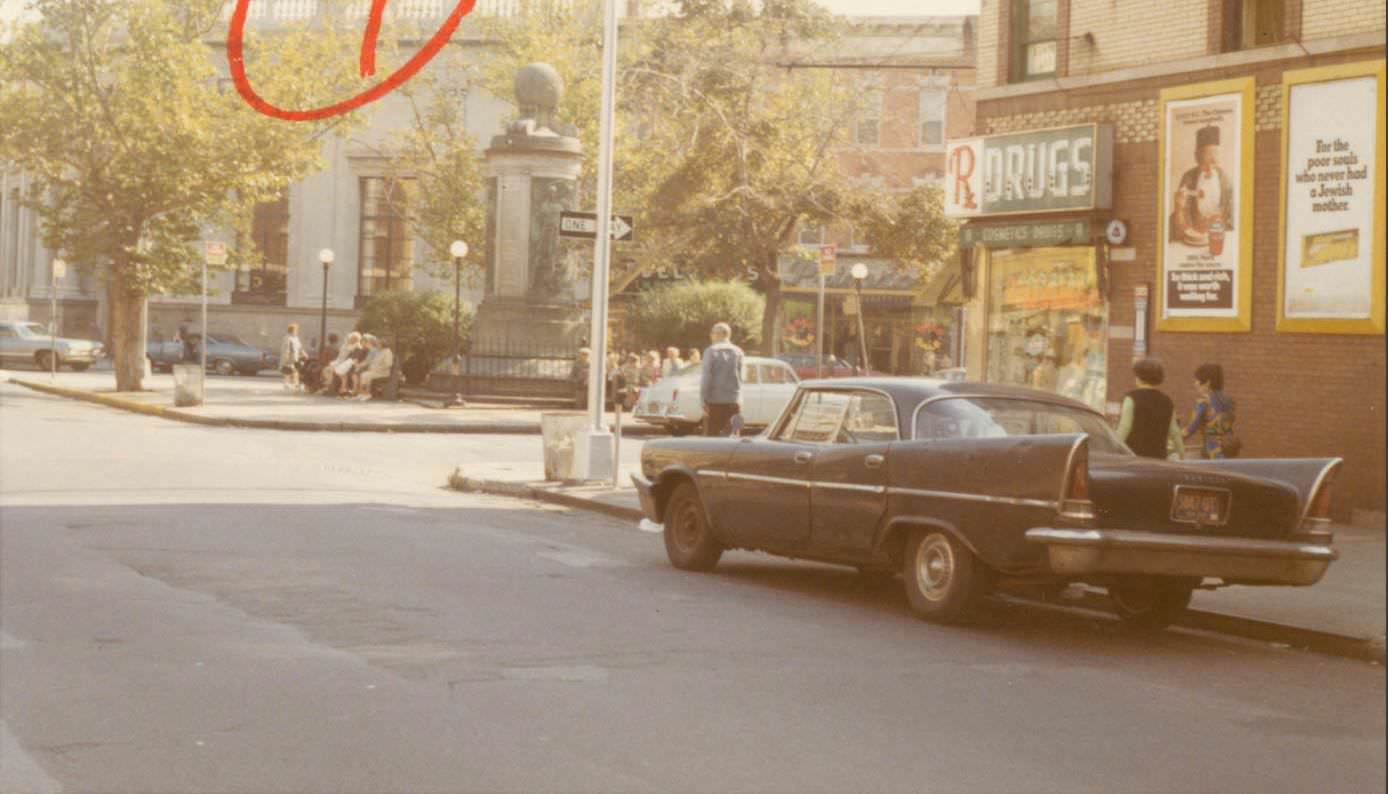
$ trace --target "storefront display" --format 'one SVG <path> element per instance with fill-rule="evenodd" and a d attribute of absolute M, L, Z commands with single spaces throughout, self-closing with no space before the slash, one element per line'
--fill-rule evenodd
<path fill-rule="evenodd" d="M 1093 247 L 1052 247 L 1020 249 L 997 249 L 989 252 L 988 303 L 988 341 L 986 359 L 986 381 L 1022 385 L 1058 393 L 1084 402 L 1101 411 L 1105 409 L 1107 369 L 1107 304 L 1099 290 Z"/>
<path fill-rule="evenodd" d="M 1284 74 L 1283 158 L 1278 331 L 1382 334 L 1384 330 L 1384 167 L 1384 63 L 1380 61 L 1292 71 Z M 1320 112 L 1325 107 L 1338 108 L 1335 114 Z"/>

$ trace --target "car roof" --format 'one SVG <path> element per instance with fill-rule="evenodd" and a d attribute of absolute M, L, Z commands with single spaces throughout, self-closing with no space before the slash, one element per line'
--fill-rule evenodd
<path fill-rule="evenodd" d="M 1050 392 L 1015 385 L 949 380 L 920 377 L 849 377 L 830 379 L 807 379 L 800 382 L 800 389 L 842 389 L 863 388 L 884 392 L 894 400 L 899 411 L 909 411 L 925 399 L 948 396 L 974 396 L 1037 400 L 1065 405 L 1096 414 L 1094 407 L 1079 401 Z"/>

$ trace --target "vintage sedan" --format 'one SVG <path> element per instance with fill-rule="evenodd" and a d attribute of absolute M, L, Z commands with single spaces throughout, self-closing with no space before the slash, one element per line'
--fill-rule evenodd
<path fill-rule="evenodd" d="M 104 355 L 104 345 L 99 341 L 50 336 L 45 326 L 39 323 L 22 321 L 8 322 L 0 322 L 0 361 L 7 363 L 29 363 L 42 370 L 65 366 L 77 371 L 84 371 Z"/>
<path fill-rule="evenodd" d="M 638 421 L 665 427 L 673 435 L 680 436 L 696 431 L 702 420 L 703 407 L 700 392 L 702 366 L 696 365 L 681 370 L 641 390 L 633 409 L 633 416 Z M 764 427 L 777 418 L 793 395 L 799 380 L 788 364 L 772 358 L 745 357 L 743 361 L 742 418 L 746 427 Z"/>
<path fill-rule="evenodd" d="M 1249 459 L 1178 463 L 1136 457 L 1115 435 L 1102 415 L 1082 403 L 1027 388 L 929 379 L 853 379 L 805 381 L 780 417 L 756 437 L 651 440 L 642 447 L 641 474 L 633 476 L 646 517 L 662 527 L 669 560 L 679 569 L 710 570 L 726 549 L 741 548 L 886 572 L 901 571 L 910 607 L 922 618 L 945 622 L 964 620 L 990 589 L 1058 588 L 1074 581 L 1106 587 L 1117 615 L 1138 626 L 1164 627 L 1186 608 L 1194 588 L 1230 585 L 1312 585 L 1338 556 L 1328 530 L 1331 487 L 1341 459 Z"/>
<path fill-rule="evenodd" d="M 210 335 L 207 353 L 207 369 L 220 375 L 254 375 L 263 370 L 275 369 L 279 366 L 277 354 L 253 346 L 230 334 L 216 333 Z M 152 333 L 146 347 L 152 368 L 158 371 L 170 371 L 174 364 L 182 363 L 189 352 L 188 363 L 195 363 L 200 357 L 199 345 L 202 334 L 193 333 L 188 336 L 191 344 L 186 346 L 179 340 L 166 340 L 160 335 Z"/>

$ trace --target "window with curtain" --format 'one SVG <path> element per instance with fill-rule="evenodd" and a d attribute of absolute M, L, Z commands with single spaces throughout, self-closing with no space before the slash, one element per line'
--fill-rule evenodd
<path fill-rule="evenodd" d="M 880 131 L 883 103 L 883 97 L 880 90 L 870 90 L 865 95 L 864 104 L 855 125 L 854 136 L 854 142 L 859 145 L 870 146 L 876 146 L 880 144 Z"/>
<path fill-rule="evenodd" d="M 412 288 L 412 268 L 415 236 L 412 213 L 417 187 L 415 178 L 391 179 L 383 177 L 362 177 L 360 181 L 360 225 L 358 306 L 372 296 L 388 290 Z"/>
<path fill-rule="evenodd" d="M 251 234 L 253 244 L 261 257 L 258 263 L 247 263 L 238 268 L 232 298 L 233 303 L 285 305 L 288 265 L 289 200 L 286 193 L 275 201 L 258 204 L 253 211 Z"/>
<path fill-rule="evenodd" d="M 945 140 L 945 129 L 947 98 L 947 91 L 942 88 L 925 88 L 920 91 L 918 103 L 919 111 L 918 144 L 920 148 L 932 148 L 943 147 Z"/>
<path fill-rule="evenodd" d="M 1011 65 L 1012 80 L 1016 82 L 1045 77 L 1055 77 L 1057 65 L 1058 0 L 1013 0 L 1012 26 L 1013 38 Z"/>

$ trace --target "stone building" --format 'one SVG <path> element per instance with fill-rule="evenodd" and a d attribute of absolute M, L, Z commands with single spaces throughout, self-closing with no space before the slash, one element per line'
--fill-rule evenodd
<path fill-rule="evenodd" d="M 1384 5 L 1373 0 L 1183 0 L 1158 4 L 1128 0 L 982 0 L 978 29 L 977 118 L 971 136 L 950 142 L 945 195 L 962 226 L 968 321 L 966 362 L 970 377 L 1058 389 L 1114 414 L 1134 382 L 1129 364 L 1146 354 L 1166 364 L 1168 392 L 1187 417 L 1196 398 L 1191 373 L 1204 361 L 1223 365 L 1245 457 L 1344 456 L 1336 501 L 1339 515 L 1382 524 L 1384 504 Z"/>

